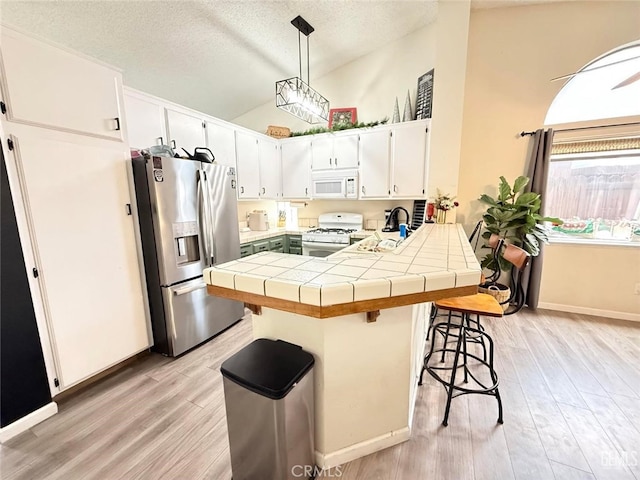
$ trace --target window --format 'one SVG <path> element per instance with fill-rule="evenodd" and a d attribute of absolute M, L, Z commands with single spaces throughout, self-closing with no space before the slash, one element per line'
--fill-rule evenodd
<path fill-rule="evenodd" d="M 569 80 L 555 98 L 547 113 L 545 124 L 553 126 L 555 133 L 551 154 L 545 196 L 545 215 L 562 219 L 565 224 L 552 227 L 551 239 L 588 240 L 616 244 L 634 244 L 640 246 L 640 100 L 640 44 L 636 43 L 619 48 L 591 62 Z"/>
<path fill-rule="evenodd" d="M 545 215 L 561 218 L 565 223 L 560 226 L 552 226 L 552 238 L 581 238 L 620 242 L 640 241 L 640 150 L 634 150 L 552 155 L 549 170 L 545 200 Z"/>

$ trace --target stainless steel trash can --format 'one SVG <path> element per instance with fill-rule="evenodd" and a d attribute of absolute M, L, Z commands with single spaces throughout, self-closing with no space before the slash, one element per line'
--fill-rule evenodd
<path fill-rule="evenodd" d="M 233 480 L 282 480 L 310 478 L 314 475 L 314 433 L 313 356 L 298 346 L 281 340 L 257 339 L 221 364 L 223 380 Z"/>

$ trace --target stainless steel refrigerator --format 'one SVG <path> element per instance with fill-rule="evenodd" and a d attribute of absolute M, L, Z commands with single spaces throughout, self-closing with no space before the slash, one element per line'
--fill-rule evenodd
<path fill-rule="evenodd" d="M 176 158 L 153 156 L 133 158 L 133 168 L 154 342 L 154 350 L 169 356 L 176 356 L 205 341 L 238 321 L 244 314 L 243 303 L 208 295 L 202 273 L 206 267 L 240 258 L 235 169 L 215 164 Z"/>

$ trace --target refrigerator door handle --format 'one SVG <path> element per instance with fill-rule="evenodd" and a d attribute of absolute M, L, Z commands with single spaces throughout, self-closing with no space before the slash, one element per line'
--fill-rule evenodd
<path fill-rule="evenodd" d="M 215 225 L 212 224 L 209 233 L 209 249 L 210 255 L 207 259 L 209 263 L 208 267 L 216 264 L 217 255 L 214 230 L 215 230 Z M 206 177 L 205 182 L 207 186 L 207 192 L 205 196 L 205 200 L 208 207 L 209 215 L 212 222 L 214 221 L 214 209 L 212 203 L 213 200 L 212 195 L 212 186 L 208 183 L 212 180 Z"/>
<path fill-rule="evenodd" d="M 199 227 L 203 253 L 206 267 L 211 266 L 210 261 L 209 242 L 208 213 L 206 207 L 206 192 L 204 191 L 206 188 L 206 181 L 204 177 L 204 172 L 198 169 L 197 176 L 197 203 L 198 223 Z"/>
<path fill-rule="evenodd" d="M 178 296 L 193 292 L 194 291 L 199 290 L 206 287 L 208 285 L 207 284 L 203 282 L 198 284 L 173 290 L 173 292 L 174 296 Z"/>

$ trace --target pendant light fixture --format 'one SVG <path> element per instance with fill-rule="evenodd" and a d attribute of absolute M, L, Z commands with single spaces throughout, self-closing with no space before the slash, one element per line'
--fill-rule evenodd
<path fill-rule="evenodd" d="M 276 82 L 276 106 L 281 109 L 309 123 L 317 123 L 328 120 L 329 108 L 329 101 L 309 85 L 309 36 L 315 29 L 299 15 L 290 22 L 298 29 L 299 65 L 299 76 L 281 80 Z M 307 37 L 307 82 L 305 83 L 302 79 L 301 42 L 301 33 Z"/>

